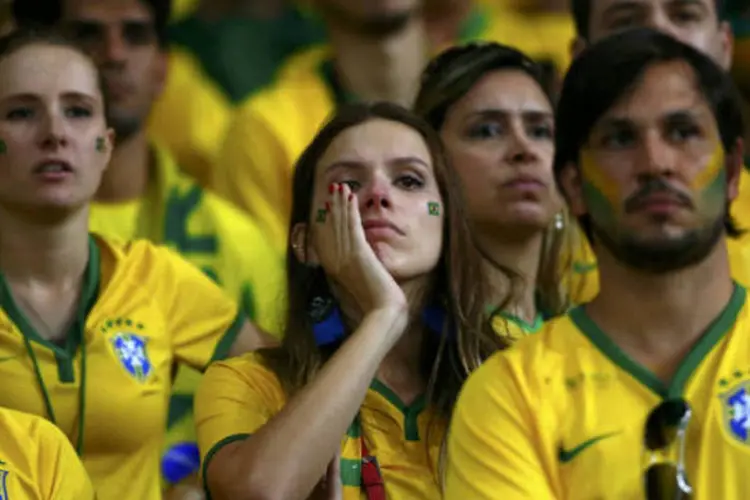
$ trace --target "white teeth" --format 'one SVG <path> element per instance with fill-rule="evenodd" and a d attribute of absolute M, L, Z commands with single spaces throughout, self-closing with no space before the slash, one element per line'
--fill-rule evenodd
<path fill-rule="evenodd" d="M 57 163 L 48 163 L 40 167 L 39 171 L 43 173 L 52 172 L 62 172 L 66 170 L 66 168 L 63 164 Z"/>

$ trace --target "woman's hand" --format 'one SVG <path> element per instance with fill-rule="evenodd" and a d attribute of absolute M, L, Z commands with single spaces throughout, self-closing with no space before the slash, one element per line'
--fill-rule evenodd
<path fill-rule="evenodd" d="M 327 274 L 344 292 L 353 298 L 363 315 L 375 310 L 394 307 L 405 307 L 407 302 L 404 293 L 380 261 L 366 239 L 362 224 L 357 196 L 346 184 L 332 184 L 329 189 L 330 196 L 325 208 L 318 211 L 313 235 L 315 248 L 320 262 Z"/>

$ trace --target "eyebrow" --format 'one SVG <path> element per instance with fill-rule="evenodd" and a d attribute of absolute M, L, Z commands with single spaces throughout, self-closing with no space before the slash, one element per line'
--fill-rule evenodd
<path fill-rule="evenodd" d="M 660 122 L 680 122 L 697 121 L 704 117 L 706 113 L 691 109 L 680 109 L 667 112 L 659 117 Z M 629 117 L 616 116 L 603 118 L 599 124 L 599 128 L 621 128 L 630 127 L 637 123 L 637 121 Z"/>
<path fill-rule="evenodd" d="M 614 15 L 624 11 L 629 11 L 636 8 L 642 8 L 646 6 L 642 1 L 632 0 L 628 1 L 622 1 L 608 7 L 602 12 L 602 17 L 605 18 L 608 16 Z M 669 7 L 680 6 L 689 6 L 693 5 L 701 7 L 705 11 L 707 6 L 703 0 L 670 0 L 666 3 Z"/>
<path fill-rule="evenodd" d="M 519 113 L 522 117 L 533 120 L 538 121 L 549 119 L 553 119 L 554 115 L 551 111 L 531 110 L 521 110 L 520 113 L 513 110 L 498 108 L 490 108 L 486 109 L 482 109 L 472 112 L 470 116 L 473 117 L 477 116 L 485 118 L 505 118 Z"/>
<path fill-rule="evenodd" d="M 326 173 L 340 169 L 349 170 L 363 170 L 367 168 L 368 162 L 360 160 L 343 160 L 332 163 L 325 168 Z M 403 157 L 398 157 L 387 160 L 387 164 L 392 165 L 419 165 L 426 169 L 430 168 L 430 164 L 423 159 L 415 156 L 405 156 Z"/>
<path fill-rule="evenodd" d="M 62 92 L 61 97 L 68 100 L 96 100 L 95 96 L 77 91 Z M 35 101 L 40 100 L 38 95 L 31 93 L 20 93 L 16 94 L 12 94 L 4 97 L 3 100 Z"/>

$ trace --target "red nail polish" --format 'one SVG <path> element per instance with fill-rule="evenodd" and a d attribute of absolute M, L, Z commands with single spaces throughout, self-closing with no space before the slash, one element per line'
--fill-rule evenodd
<path fill-rule="evenodd" d="M 329 185 L 329 192 L 331 195 L 334 191 L 335 189 L 335 184 L 333 183 Z"/>
<path fill-rule="evenodd" d="M 339 192 L 343 192 L 343 184 L 339 184 L 338 186 L 338 190 Z"/>

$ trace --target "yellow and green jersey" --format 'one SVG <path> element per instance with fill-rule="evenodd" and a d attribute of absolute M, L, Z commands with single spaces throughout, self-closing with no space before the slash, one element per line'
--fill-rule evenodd
<path fill-rule="evenodd" d="M 90 225 L 91 230 L 108 238 L 123 241 L 144 239 L 170 247 L 222 286 L 226 292 L 238 302 L 249 318 L 269 333 L 280 334 L 281 310 L 279 304 L 283 302 L 284 274 L 283 262 L 256 225 L 245 214 L 214 194 L 204 189 L 180 172 L 172 158 L 161 148 L 154 148 L 154 168 L 151 184 L 144 198 L 120 203 L 94 203 L 91 208 Z M 193 395 L 200 379 L 200 373 L 186 365 L 180 365 L 173 388 L 168 421 L 169 432 L 165 445 L 168 452 L 174 446 L 189 442 L 195 443 L 195 432 L 192 417 Z"/>
<path fill-rule="evenodd" d="M 445 499 L 449 500 L 527 498 L 537 500 L 593 498 L 631 499 L 644 498 L 642 460 L 645 421 L 649 412 L 666 398 L 685 397 L 693 411 L 686 438 L 686 472 L 695 490 L 694 498 L 721 498 L 727 500 L 750 498 L 750 483 L 742 479 L 750 465 L 750 317 L 745 289 L 738 284 L 728 304 L 685 358 L 669 384 L 664 383 L 649 370 L 628 356 L 578 307 L 565 316 L 547 323 L 542 331 L 504 352 L 495 354 L 469 378 L 459 398 L 450 429 Z"/>
<path fill-rule="evenodd" d="M 319 45 L 294 56 L 281 68 L 274 84 L 253 95 L 237 108 L 225 140 L 219 162 L 213 171 L 212 186 L 219 194 L 251 214 L 281 253 L 285 249 L 291 205 L 291 188 L 294 165 L 304 149 L 308 145 L 324 122 L 333 114 L 338 104 L 354 99 L 336 79 L 332 58 L 328 47 Z M 551 53 L 540 41 L 538 34 L 519 16 L 509 11 L 496 11 L 479 3 L 476 9 L 468 16 L 460 33 L 459 43 L 477 40 L 491 40 L 516 46 L 530 55 L 548 57 Z M 568 45 L 561 47 L 558 43 L 557 49 L 568 50 Z"/>
<path fill-rule="evenodd" d="M 95 496 L 91 482 L 82 464 L 66 436 L 50 422 L 38 416 L 6 409 L 0 407 L 0 488 L 0 500 L 57 500 L 62 499 L 93 500 Z"/>
<path fill-rule="evenodd" d="M 46 417 L 58 426 L 76 447 L 99 497 L 103 499 L 139 500 L 161 498 L 160 463 L 175 363 L 181 363 L 202 371 L 213 359 L 225 358 L 246 317 L 234 301 L 198 269 L 168 249 L 143 241 L 120 245 L 92 235 L 89 244 L 89 259 L 79 308 L 64 344 L 55 344 L 41 336 L 14 301 L 5 279 L 0 274 L 0 376 L 5 382 L 0 393 L 0 406 Z"/>
<path fill-rule="evenodd" d="M 361 500 L 361 438 L 365 441 L 369 453 L 377 458 L 388 499 L 440 499 L 437 465 L 440 447 L 445 433 L 445 425 L 426 406 L 424 398 L 419 398 L 407 407 L 388 387 L 374 379 L 358 415 L 342 440 L 341 449 L 341 474 L 344 500 Z M 228 444 L 246 438 L 255 432 L 281 411 L 286 402 L 286 398 L 276 375 L 263 365 L 258 355 L 250 354 L 237 358 L 215 363 L 207 370 L 196 397 L 196 423 L 204 471 L 217 451 Z"/>
<path fill-rule="evenodd" d="M 743 286 L 750 286 L 750 232 L 750 171 L 746 165 L 741 171 L 738 197 L 731 203 L 731 214 L 738 228 L 746 232 L 738 238 L 729 238 L 727 242 L 732 273 L 733 278 Z M 586 239 L 581 237 L 581 245 L 573 260 L 571 275 L 568 279 L 572 287 L 573 302 L 579 304 L 587 302 L 593 299 L 599 291 L 599 279 L 595 255 Z"/>
<path fill-rule="evenodd" d="M 734 56 L 732 66 L 732 72 L 741 88 L 750 93 L 750 8 L 746 2 L 742 0 L 738 0 L 730 5 L 731 2 L 727 1 L 727 6 L 735 38 L 734 43 Z M 746 95 L 746 99 L 750 99 L 750 95 Z"/>

